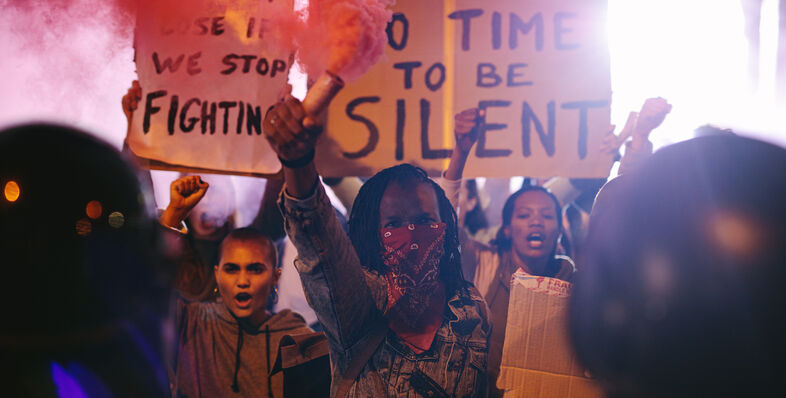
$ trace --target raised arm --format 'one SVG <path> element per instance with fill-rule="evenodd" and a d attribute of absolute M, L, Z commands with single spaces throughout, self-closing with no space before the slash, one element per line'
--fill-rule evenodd
<path fill-rule="evenodd" d="M 629 173 L 639 167 L 642 162 L 652 154 L 653 148 L 649 138 L 651 132 L 662 124 L 666 116 L 671 110 L 672 106 L 663 98 L 658 97 L 647 99 L 638 114 L 632 134 L 632 140 L 626 144 L 625 153 L 620 163 L 619 174 Z"/>
<path fill-rule="evenodd" d="M 478 127 L 483 121 L 484 111 L 473 108 L 459 112 L 454 118 L 454 124 L 455 144 L 448 167 L 438 181 L 456 211 L 459 218 L 459 238 L 462 251 L 462 270 L 465 278 L 472 283 L 475 272 L 477 252 L 484 245 L 471 238 L 464 227 L 464 217 L 459 204 L 460 192 L 462 184 L 463 170 L 471 150 L 478 137 Z"/>
<path fill-rule="evenodd" d="M 190 212 L 204 196 L 210 186 L 198 176 L 185 176 L 174 180 L 170 185 L 170 201 L 167 207 L 160 215 L 159 222 L 164 227 L 163 238 L 166 243 L 166 251 L 167 258 L 176 268 L 173 286 L 181 297 L 191 301 L 201 301 L 210 297 L 213 277 L 212 264 L 203 264 L 187 236 L 187 231 L 183 222 Z"/>
<path fill-rule="evenodd" d="M 300 274 L 307 298 L 314 309 L 330 343 L 333 361 L 342 372 L 371 329 L 381 321 L 381 314 L 366 282 L 366 277 L 352 244 L 341 228 L 322 185 L 318 183 L 318 176 L 313 161 L 315 145 L 321 131 L 319 120 L 306 115 L 300 102 L 291 96 L 273 107 L 267 114 L 263 125 L 266 137 L 282 162 L 286 182 L 279 203 L 284 218 L 286 231 L 299 253 L 295 264 Z"/>
<path fill-rule="evenodd" d="M 281 214 L 277 207 L 277 199 L 283 187 L 284 183 L 283 175 L 276 175 L 267 179 L 259 210 L 251 225 L 274 241 L 276 241 L 284 237 L 285 233 L 283 223 L 283 219 Z"/>

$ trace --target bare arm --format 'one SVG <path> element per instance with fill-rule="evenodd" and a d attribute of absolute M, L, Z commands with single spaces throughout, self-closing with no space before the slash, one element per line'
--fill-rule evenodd
<path fill-rule="evenodd" d="M 649 136 L 653 130 L 661 125 L 667 115 L 671 110 L 671 105 L 664 99 L 659 97 L 657 98 L 650 98 L 646 100 L 638 114 L 632 134 L 632 140 L 626 146 L 626 150 L 620 164 L 619 174 L 629 173 L 637 168 L 653 152 L 652 144 L 649 139 Z"/>
<path fill-rule="evenodd" d="M 283 238 L 285 234 L 283 222 L 283 218 L 277 207 L 277 201 L 284 184 L 283 175 L 277 175 L 267 179 L 259 211 L 252 223 L 254 227 L 274 241 Z"/>

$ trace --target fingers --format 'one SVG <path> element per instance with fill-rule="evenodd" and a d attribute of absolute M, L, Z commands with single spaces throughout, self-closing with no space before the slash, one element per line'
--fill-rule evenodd
<path fill-rule="evenodd" d="M 189 196 L 199 191 L 206 191 L 209 186 L 210 185 L 203 181 L 200 176 L 185 176 L 174 180 L 171 184 L 171 193 L 184 198 Z"/>
<path fill-rule="evenodd" d="M 640 113 L 645 116 L 649 117 L 653 117 L 664 116 L 670 112 L 672 107 L 664 98 L 659 97 L 655 98 L 650 98 L 646 100 L 642 108 Z"/>
<path fill-rule="evenodd" d="M 306 115 L 301 103 L 295 98 L 290 96 L 283 101 L 276 104 L 268 113 L 263 124 L 263 128 L 266 138 L 278 155 L 285 159 L 293 159 L 301 157 L 312 149 L 320 131 L 318 127 L 318 120 Z"/>
<path fill-rule="evenodd" d="M 141 87 L 138 81 L 134 80 L 131 86 L 123 97 L 121 102 L 123 109 L 125 113 L 130 114 L 134 112 L 138 108 L 138 104 L 141 99 Z"/>
<path fill-rule="evenodd" d="M 290 96 L 283 102 L 283 106 L 279 106 L 275 110 L 283 123 L 278 124 L 277 127 L 286 127 L 289 131 L 295 135 L 299 134 L 303 129 L 301 122 L 305 116 L 305 112 L 303 111 L 302 106 L 298 100 Z"/>
<path fill-rule="evenodd" d="M 457 134 L 465 134 L 471 132 L 479 123 L 479 119 L 485 116 L 485 111 L 474 108 L 470 108 L 462 111 L 456 114 L 454 120 L 454 129 Z"/>
<path fill-rule="evenodd" d="M 671 106 L 664 98 L 658 97 L 656 98 L 650 98 L 645 101 L 639 114 L 635 133 L 640 136 L 646 136 L 653 130 L 662 124 L 666 116 L 671 110 Z"/>

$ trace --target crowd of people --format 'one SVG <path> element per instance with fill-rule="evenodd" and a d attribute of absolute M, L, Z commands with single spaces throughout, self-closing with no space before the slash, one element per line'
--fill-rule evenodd
<path fill-rule="evenodd" d="M 187 397 L 502 397 L 506 392 L 497 387 L 511 301 L 510 279 L 518 272 L 570 282 L 574 285 L 569 314 L 569 332 L 575 352 L 597 385 L 610 397 L 781 396 L 786 388 L 780 380 L 786 359 L 783 260 L 786 256 L 786 149 L 719 130 L 653 152 L 648 138 L 672 109 L 663 98 L 648 99 L 618 135 L 608 134 L 603 151 L 615 152 L 625 144 L 618 178 L 526 180 L 519 189 L 494 198 L 500 205 L 490 206 L 476 180 L 462 181 L 462 173 L 485 116 L 479 109 L 464 110 L 455 116 L 455 146 L 447 169 L 435 180 L 414 164 L 399 164 L 367 178 L 321 179 L 314 163 L 315 146 L 322 132 L 322 117 L 307 114 L 299 100 L 288 95 L 266 111 L 263 133 L 282 163 L 282 173 L 267 180 L 257 216 L 247 225 L 235 225 L 227 210 L 217 217 L 198 209 L 213 186 L 204 175 L 183 175 L 171 182 L 168 206 L 157 212 L 152 204 L 150 177 L 119 151 L 74 128 L 41 124 L 24 125 L 0 132 L 0 180 L 6 192 L 0 203 L 1 242 L 7 282 L 0 294 L 8 305 L 0 333 L 6 396 Z M 280 297 L 305 297 L 308 315 L 277 306 Z M 134 112 L 141 89 L 136 83 L 122 102 L 128 118 Z M 295 283 L 283 284 L 282 274 L 296 270 Z M 13 182 L 17 193 L 9 196 L 7 183 Z"/>

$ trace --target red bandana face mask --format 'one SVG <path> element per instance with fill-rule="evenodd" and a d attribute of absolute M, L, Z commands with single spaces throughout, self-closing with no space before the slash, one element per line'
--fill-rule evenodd
<path fill-rule="evenodd" d="M 389 268 L 385 275 L 388 287 L 388 299 L 386 313 L 396 306 L 396 311 L 408 314 L 407 318 L 415 320 L 428 308 L 429 299 L 433 294 L 439 282 L 439 263 L 443 257 L 446 223 L 433 223 L 426 225 L 410 225 L 397 228 L 385 228 L 381 230 L 383 250 L 382 256 L 384 264 Z"/>

